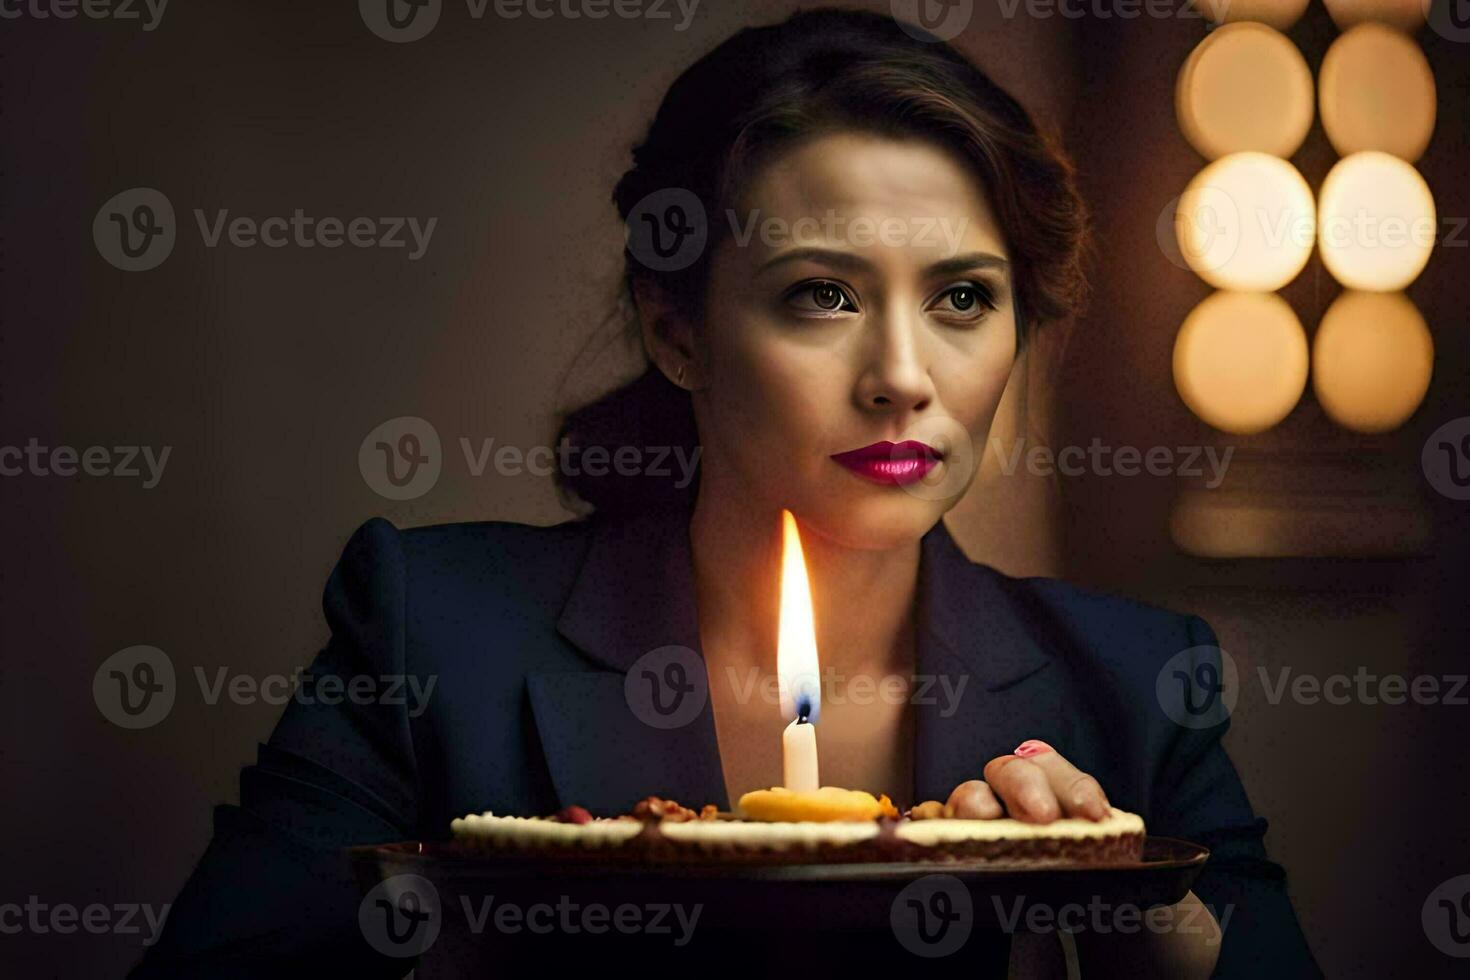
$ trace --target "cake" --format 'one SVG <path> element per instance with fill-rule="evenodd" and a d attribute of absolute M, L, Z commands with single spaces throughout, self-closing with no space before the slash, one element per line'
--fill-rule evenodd
<path fill-rule="evenodd" d="M 1132 863 L 1140 860 L 1145 834 L 1144 821 L 1138 815 L 1110 807 L 1105 819 L 1063 818 L 1041 825 L 1009 818 L 969 819 L 953 817 L 951 808 L 930 800 L 901 813 L 883 796 L 876 798 L 864 792 L 825 787 L 812 793 L 795 793 L 779 788 L 744 794 L 738 814 L 723 814 L 710 804 L 696 812 L 673 801 L 648 796 L 627 815 L 597 818 L 576 805 L 546 817 L 497 815 L 489 811 L 452 820 L 451 831 L 457 842 L 511 859 L 649 863 L 794 864 L 817 863 L 962 862 L 1002 866 L 1035 866 Z"/>

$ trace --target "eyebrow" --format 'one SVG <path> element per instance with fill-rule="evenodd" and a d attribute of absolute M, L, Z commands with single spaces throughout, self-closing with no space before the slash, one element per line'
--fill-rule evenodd
<path fill-rule="evenodd" d="M 811 260 L 842 268 L 859 271 L 869 271 L 874 267 L 867 259 L 852 253 L 819 247 L 800 247 L 780 254 L 763 263 L 756 273 L 760 274 L 777 265 L 800 260 Z M 936 276 L 987 268 L 1002 270 L 1008 267 L 1008 259 L 984 251 L 960 255 L 933 263 L 924 270 L 925 275 Z"/>

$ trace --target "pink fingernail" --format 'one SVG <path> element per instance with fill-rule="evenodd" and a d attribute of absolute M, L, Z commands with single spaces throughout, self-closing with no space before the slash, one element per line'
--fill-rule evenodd
<path fill-rule="evenodd" d="M 1026 758 L 1054 751 L 1051 746 L 1040 740 L 1031 739 L 1023 742 L 1013 751 L 1014 755 L 1021 758 Z"/>

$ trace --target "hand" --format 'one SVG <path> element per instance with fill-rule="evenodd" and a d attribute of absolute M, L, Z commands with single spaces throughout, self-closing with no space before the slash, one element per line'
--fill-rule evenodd
<path fill-rule="evenodd" d="M 947 800 L 956 818 L 995 819 L 1007 814 L 1025 822 L 1044 824 L 1064 816 L 1101 820 L 1109 813 L 1109 802 L 1097 780 L 1076 768 L 1046 743 L 1033 739 L 1022 743 L 1013 753 L 995 758 L 984 766 L 984 780 L 969 780 L 956 787 Z"/>

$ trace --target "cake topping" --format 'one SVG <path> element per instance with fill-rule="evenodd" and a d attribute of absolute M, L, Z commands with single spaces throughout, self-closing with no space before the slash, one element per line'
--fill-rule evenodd
<path fill-rule="evenodd" d="M 563 823 L 580 824 L 579 825 L 591 823 L 593 819 L 587 810 L 579 806 L 571 805 L 558 812 L 553 819 Z"/>
<path fill-rule="evenodd" d="M 955 808 L 949 804 L 942 804 L 935 800 L 929 800 L 912 807 L 905 815 L 912 820 L 941 819 L 955 818 Z"/>
<path fill-rule="evenodd" d="M 709 821 L 716 819 L 717 807 L 712 804 L 707 804 L 697 813 L 693 810 L 682 806 L 675 801 L 662 799 L 656 796 L 649 796 L 638 802 L 633 809 L 633 817 L 645 822 L 686 822 L 698 820 Z"/>
<path fill-rule="evenodd" d="M 827 786 L 813 791 L 794 791 L 784 787 L 751 791 L 741 797 L 739 803 L 741 814 L 748 819 L 757 821 L 804 822 L 871 821 L 883 816 L 898 817 L 898 812 L 886 795 L 879 799 L 864 791 Z"/>

